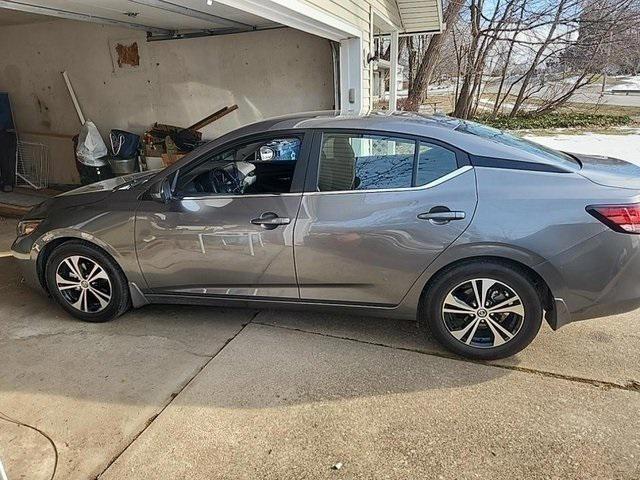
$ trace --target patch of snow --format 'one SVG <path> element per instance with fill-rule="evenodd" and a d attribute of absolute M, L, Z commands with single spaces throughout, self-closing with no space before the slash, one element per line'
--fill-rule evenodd
<path fill-rule="evenodd" d="M 574 85 L 578 82 L 579 78 L 577 75 L 573 75 L 575 76 L 570 76 L 562 80 L 564 84 L 565 83 L 570 85 Z"/>
<path fill-rule="evenodd" d="M 618 79 L 622 80 L 622 83 L 614 86 L 612 89 L 619 90 L 640 90 L 640 75 L 636 76 L 629 76 L 615 77 Z"/>
<path fill-rule="evenodd" d="M 479 102 L 481 108 L 489 110 L 493 108 L 495 104 L 495 100 L 481 98 Z M 501 106 L 501 112 L 509 111 L 513 108 L 515 104 L 507 102 L 503 102 Z M 521 110 L 528 111 L 536 110 L 537 106 L 536 105 L 526 104 L 526 103 L 521 106 Z"/>
<path fill-rule="evenodd" d="M 620 134 L 605 134 L 589 132 L 582 134 L 564 134 L 547 136 L 525 135 L 526 139 L 530 140 L 555 149 L 572 153 L 603 155 L 621 159 L 640 165 L 640 130 L 636 129 L 623 129 Z"/>
<path fill-rule="evenodd" d="M 449 85 L 441 84 L 436 84 L 428 87 L 428 93 L 446 93 L 454 91 L 454 85 L 448 84 Z M 408 98 L 408 89 L 398 89 L 397 94 L 397 98 Z M 390 94 L 387 90 L 379 97 L 383 100 L 388 101 Z"/>
<path fill-rule="evenodd" d="M 446 83 L 448 84 L 435 84 L 429 85 L 428 90 L 428 92 L 450 92 L 454 91 L 455 87 L 455 85 L 451 83 Z"/>

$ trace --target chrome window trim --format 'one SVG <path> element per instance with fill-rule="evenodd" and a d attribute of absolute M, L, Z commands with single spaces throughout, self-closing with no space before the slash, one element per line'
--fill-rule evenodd
<path fill-rule="evenodd" d="M 424 185 L 413 187 L 404 187 L 381 189 L 346 190 L 334 191 L 328 191 L 324 192 L 320 191 L 310 192 L 305 192 L 304 195 L 323 195 L 346 194 L 372 193 L 387 192 L 398 192 L 417 191 L 424 190 L 435 187 L 469 171 L 473 169 L 473 167 L 469 165 L 465 165 L 431 182 Z"/>
<path fill-rule="evenodd" d="M 267 198 L 297 196 L 301 196 L 304 194 L 301 192 L 284 192 L 286 193 L 260 194 L 236 195 L 212 195 L 194 196 L 176 197 L 175 199 L 179 201 L 188 200 L 199 200 L 214 199 L 237 198 L 235 199 L 244 198 Z"/>
<path fill-rule="evenodd" d="M 424 190 L 435 187 L 467 172 L 474 168 L 469 165 L 465 165 L 425 185 L 414 187 L 404 187 L 384 189 L 348 190 L 321 192 L 289 192 L 277 194 L 260 194 L 238 195 L 211 195 L 180 197 L 176 198 L 177 201 L 190 200 L 222 199 L 229 198 L 235 199 L 246 198 L 266 198 L 314 195 L 351 194 L 366 193 L 389 192 L 396 192 L 417 191 Z"/>

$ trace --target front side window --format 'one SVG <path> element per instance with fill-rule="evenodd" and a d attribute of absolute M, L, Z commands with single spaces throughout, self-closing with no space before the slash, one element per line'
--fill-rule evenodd
<path fill-rule="evenodd" d="M 323 134 L 319 165 L 318 188 L 320 192 L 371 190 L 406 188 L 426 185 L 457 169 L 457 156 L 455 152 L 436 144 L 389 136 L 333 133 Z"/>
<path fill-rule="evenodd" d="M 217 154 L 180 174 L 176 183 L 175 193 L 179 195 L 243 195 L 288 193 L 291 189 L 296 163 L 299 157 L 301 148 L 301 139 L 297 137 L 280 138 L 266 139 L 242 144 Z"/>

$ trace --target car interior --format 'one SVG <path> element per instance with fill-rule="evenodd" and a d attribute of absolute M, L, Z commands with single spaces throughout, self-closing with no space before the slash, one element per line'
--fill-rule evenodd
<path fill-rule="evenodd" d="M 269 194 L 286 193 L 290 191 L 296 163 L 299 156 L 301 145 L 301 138 L 282 138 L 245 144 L 224 152 L 202 162 L 186 172 L 180 173 L 176 186 L 176 193 L 180 195 L 197 195 L 220 194 L 232 195 Z"/>
<path fill-rule="evenodd" d="M 344 135 L 326 136 L 322 146 L 320 162 L 321 167 L 319 175 L 318 184 L 319 191 L 343 191 L 357 189 L 360 183 L 360 179 L 356 175 L 356 157 L 348 136 Z"/>

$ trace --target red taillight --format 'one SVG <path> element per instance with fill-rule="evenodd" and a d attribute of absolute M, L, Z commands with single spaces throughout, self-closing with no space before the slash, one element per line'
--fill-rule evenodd
<path fill-rule="evenodd" d="M 625 233 L 640 234 L 640 204 L 628 204 L 626 205 L 604 205 L 587 207 L 587 211 L 611 228 L 618 232 Z"/>

